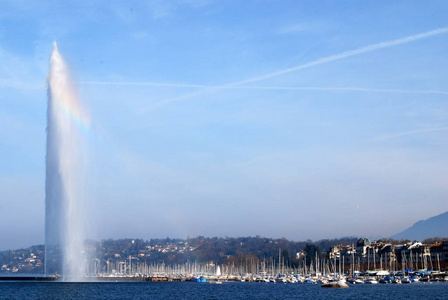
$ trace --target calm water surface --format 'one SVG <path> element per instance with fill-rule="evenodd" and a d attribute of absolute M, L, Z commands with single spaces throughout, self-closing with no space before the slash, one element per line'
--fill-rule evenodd
<path fill-rule="evenodd" d="M 232 282 L 226 282 L 220 285 L 206 283 L 184 282 L 166 282 L 162 283 L 150 282 L 122 282 L 112 283 L 108 282 L 94 283 L 31 282 L 0 282 L 0 299 L 351 299 L 355 300 L 364 299 L 448 299 L 448 283 L 417 283 L 397 285 L 393 284 L 361 285 L 352 285 L 347 289 L 332 289 L 322 288 L 318 285 L 308 284 L 284 284 L 262 283 Z"/>

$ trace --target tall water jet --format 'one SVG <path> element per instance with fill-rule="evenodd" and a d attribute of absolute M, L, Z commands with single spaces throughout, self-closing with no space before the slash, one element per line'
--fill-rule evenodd
<path fill-rule="evenodd" d="M 50 275 L 57 273 L 62 275 L 63 280 L 81 280 L 86 274 L 86 259 L 84 255 L 83 245 L 85 238 L 83 214 L 83 189 L 81 185 L 82 179 L 82 160 L 84 156 L 83 136 L 80 129 L 88 125 L 88 119 L 81 107 L 66 64 L 58 51 L 55 41 L 54 46 L 50 59 L 48 78 L 47 142 L 46 167 L 46 196 L 45 203 L 46 207 L 45 226 L 45 274 Z"/>

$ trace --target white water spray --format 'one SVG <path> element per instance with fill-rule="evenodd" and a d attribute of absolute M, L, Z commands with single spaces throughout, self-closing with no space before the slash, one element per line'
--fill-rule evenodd
<path fill-rule="evenodd" d="M 48 76 L 47 146 L 46 163 L 46 185 L 45 254 L 45 275 L 51 275 L 55 273 L 62 274 L 65 281 L 80 281 L 86 274 L 86 260 L 83 247 L 85 236 L 84 232 L 83 207 L 83 189 L 81 185 L 83 150 L 83 137 L 78 126 L 83 114 L 66 65 L 59 52 L 55 41 L 50 60 L 50 68 Z"/>

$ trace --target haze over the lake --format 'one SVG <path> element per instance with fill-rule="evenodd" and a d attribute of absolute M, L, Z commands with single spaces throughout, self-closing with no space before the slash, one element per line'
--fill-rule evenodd
<path fill-rule="evenodd" d="M 284 237 L 295 240 L 331 238 L 345 236 L 388 236 L 398 233 L 415 222 L 448 211 L 448 1 L 230 1 L 187 0 L 171 1 L 0 1 L 0 249 L 11 249 L 44 243 L 45 193 L 45 160 L 48 63 L 54 40 L 73 71 L 80 99 L 89 113 L 90 125 L 79 124 L 89 146 L 85 193 L 90 204 L 90 238 L 144 238 L 203 236 L 250 236 Z"/>

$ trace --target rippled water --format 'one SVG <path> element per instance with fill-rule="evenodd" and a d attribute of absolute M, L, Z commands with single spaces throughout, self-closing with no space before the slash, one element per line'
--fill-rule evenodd
<path fill-rule="evenodd" d="M 184 282 L 165 282 L 161 283 L 149 282 L 128 282 L 74 283 L 50 282 L 0 282 L 0 299 L 7 299 L 299 299 L 387 299 L 448 299 L 448 283 L 419 283 L 395 285 L 391 284 L 363 285 L 351 285 L 346 289 L 328 289 L 312 284 L 284 284 L 262 283 L 232 282 L 225 282 L 219 285 L 206 283 Z"/>

